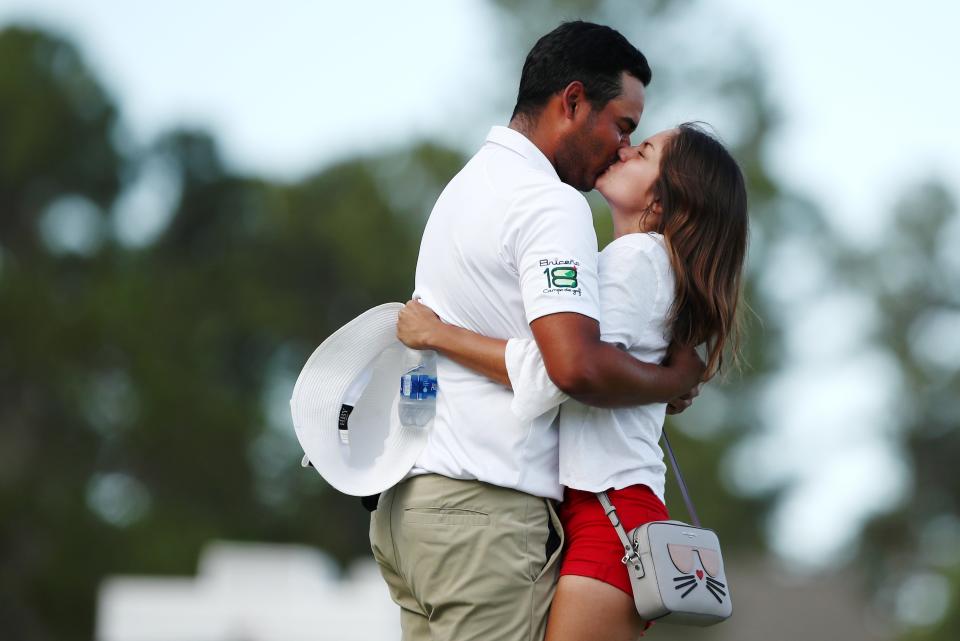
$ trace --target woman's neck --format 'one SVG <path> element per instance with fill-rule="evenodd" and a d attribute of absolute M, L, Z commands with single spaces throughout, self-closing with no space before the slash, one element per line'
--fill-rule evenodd
<path fill-rule="evenodd" d="M 657 230 L 653 224 L 645 222 L 642 212 L 627 212 L 611 207 L 611 213 L 613 224 L 613 238 L 617 239 L 625 235 L 633 233 L 643 233 L 656 232 Z"/>

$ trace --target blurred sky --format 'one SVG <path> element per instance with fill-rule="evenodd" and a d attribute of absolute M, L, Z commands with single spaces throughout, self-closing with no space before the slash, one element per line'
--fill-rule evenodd
<path fill-rule="evenodd" d="M 481 0 L 329 3 L 288 0 L 246 2 L 169 0 L 161 4 L 115 0 L 0 0 L 0 26 L 20 21 L 53 29 L 74 40 L 120 105 L 131 140 L 141 145 L 171 126 L 188 123 L 213 132 L 233 167 L 290 180 L 344 155 L 398 146 L 416 136 L 438 137 L 469 152 L 479 144 L 489 125 L 505 123 L 522 60 L 503 48 L 489 9 Z M 783 182 L 818 201 L 837 231 L 855 243 L 870 246 L 882 233 L 892 205 L 907 183 L 933 175 L 952 185 L 960 184 L 960 99 L 955 66 L 960 57 L 960 4 L 946 0 L 761 2 L 754 0 L 703 0 L 701 16 L 716 15 L 737 26 L 763 56 L 774 97 L 784 117 L 768 148 L 773 171 Z M 805 483 L 773 518 L 774 541 L 783 554 L 797 561 L 815 554 L 826 560 L 844 545 L 854 524 L 904 490 L 906 473 L 884 434 L 890 429 L 884 401 L 895 396 L 896 370 L 879 354 L 858 349 L 857 337 L 840 335 L 824 342 L 821 330 L 833 318 L 863 313 L 863 303 L 840 294 L 823 300 L 792 332 L 798 366 L 773 383 L 765 401 L 785 415 L 778 433 L 741 452 L 742 467 L 752 474 L 766 465 L 768 479 L 778 479 L 779 451 Z M 878 382 L 852 390 L 833 383 L 873 371 Z M 825 380 L 823 373 L 828 354 L 847 354 L 844 368 Z M 830 466 L 820 459 L 832 443 L 838 445 Z M 653 134 L 652 124 L 644 122 L 638 135 Z M 648 103 L 657 100 L 655 84 L 648 93 Z M 871 482 L 881 468 L 887 481 Z M 808 411 L 784 412 L 784 406 Z"/>

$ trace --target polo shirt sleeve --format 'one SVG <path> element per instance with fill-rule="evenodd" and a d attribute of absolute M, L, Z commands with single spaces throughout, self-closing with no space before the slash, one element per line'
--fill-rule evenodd
<path fill-rule="evenodd" d="M 667 260 L 664 250 L 644 234 L 637 233 L 621 237 L 606 247 L 599 260 L 600 275 L 601 337 L 605 342 L 614 343 L 625 349 L 635 346 L 650 324 L 659 299 L 665 294 L 665 275 L 661 264 Z"/>
<path fill-rule="evenodd" d="M 518 276 L 527 323 L 552 313 L 575 312 L 599 320 L 599 286 L 597 272 L 597 240 L 590 209 L 584 197 L 570 186 L 558 182 L 527 189 L 514 200 L 505 220 L 501 238 L 503 258 Z"/>

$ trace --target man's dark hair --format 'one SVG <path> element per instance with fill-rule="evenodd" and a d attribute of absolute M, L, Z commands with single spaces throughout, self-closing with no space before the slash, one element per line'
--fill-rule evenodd
<path fill-rule="evenodd" d="M 652 73 L 644 55 L 621 34 L 610 27 L 582 21 L 565 22 L 539 39 L 527 56 L 522 71 L 517 102 L 512 116 L 536 116 L 552 95 L 561 91 L 572 82 L 579 80 L 583 83 L 587 98 L 594 109 L 601 109 L 622 91 L 621 74 L 626 72 L 635 77 L 645 86 L 651 82 Z"/>

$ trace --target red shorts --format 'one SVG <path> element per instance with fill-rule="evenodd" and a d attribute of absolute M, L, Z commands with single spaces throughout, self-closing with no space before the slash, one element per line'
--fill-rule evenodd
<path fill-rule="evenodd" d="M 597 579 L 620 589 L 632 597 L 632 589 L 626 567 L 622 562 L 624 549 L 615 530 L 594 493 L 567 488 L 560 506 L 559 517 L 563 525 L 566 541 L 560 574 L 583 576 Z M 647 485 L 635 485 L 619 490 L 607 490 L 608 495 L 626 532 L 646 522 L 670 519 L 666 507 Z"/>

